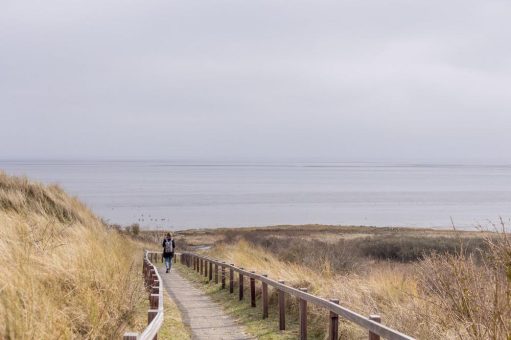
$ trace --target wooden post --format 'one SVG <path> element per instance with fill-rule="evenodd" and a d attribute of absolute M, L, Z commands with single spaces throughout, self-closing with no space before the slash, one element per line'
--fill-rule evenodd
<path fill-rule="evenodd" d="M 338 314 L 334 313 L 335 312 L 330 312 L 329 333 L 329 340 L 338 340 L 338 330 L 339 318 Z M 330 302 L 332 302 L 336 304 L 339 304 L 339 299 L 330 299 Z"/>
<path fill-rule="evenodd" d="M 125 340 L 136 340 L 138 339 L 138 335 L 140 334 L 132 332 L 127 332 L 126 334 L 125 332 L 122 339 Z"/>
<path fill-rule="evenodd" d="M 195 272 L 196 268 L 196 260 L 195 256 L 192 255 L 193 269 Z"/>
<path fill-rule="evenodd" d="M 158 311 L 155 309 L 149 309 L 148 312 L 148 324 L 154 319 L 157 314 Z"/>
<path fill-rule="evenodd" d="M 156 274 L 155 273 L 152 277 L 151 285 L 154 286 L 158 280 L 158 278 Z"/>
<path fill-rule="evenodd" d="M 176 263 L 177 263 L 177 255 L 174 255 L 173 258 L 173 262 Z M 163 261 L 163 254 L 162 256 L 162 263 Z"/>
<path fill-rule="evenodd" d="M 155 271 L 154 269 L 150 269 L 150 273 L 148 282 L 149 286 L 152 286 L 153 284 L 153 282 L 156 276 Z"/>
<path fill-rule="evenodd" d="M 239 272 L 239 281 L 238 279 L 239 287 L 239 300 L 243 300 L 244 296 L 244 277 L 242 273 L 243 272 Z M 241 267 L 240 267 L 241 270 L 245 269 Z"/>
<path fill-rule="evenodd" d="M 279 329 L 281 330 L 285 330 L 285 292 L 279 289 L 278 292 L 279 315 Z M 281 280 L 277 281 L 281 284 L 285 284 L 285 281 Z"/>
<path fill-rule="evenodd" d="M 148 274 L 147 281 L 147 285 L 150 287 L 152 284 L 153 277 L 154 273 L 154 271 L 153 267 L 150 267 Z"/>
<path fill-rule="evenodd" d="M 233 268 L 234 264 L 231 264 L 230 270 L 229 287 L 229 292 L 232 294 L 234 291 L 234 270 Z"/>
<path fill-rule="evenodd" d="M 156 316 L 158 312 L 157 310 L 153 309 L 149 309 L 148 312 L 148 326 Z M 156 340 L 157 338 L 157 334 L 153 339 Z"/>
<path fill-rule="evenodd" d="M 146 287 L 149 283 L 149 277 L 151 268 L 150 267 L 149 263 L 147 263 L 147 265 L 145 275 L 145 281 Z"/>
<path fill-rule="evenodd" d="M 221 288 L 224 289 L 225 289 L 226 283 L 226 277 L 225 266 L 225 262 L 222 262 L 221 271 Z"/>
<path fill-rule="evenodd" d="M 381 317 L 378 315 L 371 315 L 370 314 L 369 319 L 376 322 L 381 323 Z M 380 336 L 374 333 L 370 332 L 369 333 L 369 340 L 380 340 Z"/>
<path fill-rule="evenodd" d="M 262 293 L 263 313 L 263 319 L 264 319 L 268 318 L 268 308 L 269 304 L 268 295 L 268 285 L 266 282 L 262 282 Z M 267 274 L 263 274 L 264 278 L 265 277 L 269 276 Z"/>
<path fill-rule="evenodd" d="M 209 262 L 209 282 L 211 282 L 213 278 L 212 273 L 213 275 L 213 264 L 210 260 Z"/>
<path fill-rule="evenodd" d="M 203 260 L 201 257 L 200 262 L 200 275 L 203 275 Z"/>
<path fill-rule="evenodd" d="M 151 295 L 154 294 L 159 294 L 159 287 L 157 286 L 153 286 L 150 288 L 149 295 L 149 299 L 151 299 Z"/>
<path fill-rule="evenodd" d="M 158 279 L 158 275 L 157 277 L 155 273 L 153 277 L 153 282 L 151 288 L 152 286 L 152 290 L 154 290 L 154 287 L 159 288 L 160 286 L 160 281 Z"/>
<path fill-rule="evenodd" d="M 250 285 L 251 303 L 251 307 L 256 307 L 256 295 L 255 282 L 255 278 L 251 277 L 250 278 Z M 251 271 L 251 273 L 255 273 L 255 271 Z"/>
<path fill-rule="evenodd" d="M 303 299 L 299 299 L 299 309 L 300 329 L 300 340 L 306 340 L 307 338 L 307 301 Z M 307 288 L 300 288 L 300 291 L 305 292 L 307 292 Z"/>
<path fill-rule="evenodd" d="M 150 308 L 153 309 L 158 309 L 159 299 L 159 294 L 151 294 L 150 297 L 149 302 L 150 300 Z"/>
<path fill-rule="evenodd" d="M 218 284 L 219 280 L 218 282 L 218 265 L 219 264 L 215 263 L 214 268 L 214 274 L 215 280 L 215 284 Z"/>
<path fill-rule="evenodd" d="M 208 260 L 205 260 L 204 272 L 204 276 L 207 277 L 208 277 Z"/>

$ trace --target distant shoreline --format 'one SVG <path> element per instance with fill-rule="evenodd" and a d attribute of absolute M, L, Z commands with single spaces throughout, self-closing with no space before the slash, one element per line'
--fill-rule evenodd
<path fill-rule="evenodd" d="M 146 228 L 140 228 L 144 232 L 162 232 L 168 230 L 181 234 L 194 233 L 212 233 L 230 231 L 263 231 L 267 232 L 276 231 L 296 231 L 323 232 L 362 232 L 366 233 L 397 232 L 401 231 L 406 232 L 415 232 L 419 233 L 436 232 L 446 233 L 465 232 L 491 232 L 491 229 L 479 229 L 475 227 L 469 228 L 457 228 L 447 227 L 443 228 L 439 227 L 407 227 L 385 226 L 382 227 L 374 226 L 328 225 L 324 224 L 299 224 L 297 225 L 282 225 L 260 226 L 217 227 L 205 228 L 162 229 Z"/>

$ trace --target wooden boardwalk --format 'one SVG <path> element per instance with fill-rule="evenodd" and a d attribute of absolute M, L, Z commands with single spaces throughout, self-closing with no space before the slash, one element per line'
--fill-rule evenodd
<path fill-rule="evenodd" d="M 222 308 L 201 290 L 195 287 L 193 283 L 184 278 L 174 268 L 168 275 L 160 265 L 159 272 L 163 281 L 163 285 L 173 301 L 177 304 L 182 314 L 183 320 L 187 327 L 191 329 L 192 335 L 192 339 L 205 340 L 235 340 L 256 339 L 245 333 L 244 329 L 239 325 L 230 316 L 226 315 Z"/>

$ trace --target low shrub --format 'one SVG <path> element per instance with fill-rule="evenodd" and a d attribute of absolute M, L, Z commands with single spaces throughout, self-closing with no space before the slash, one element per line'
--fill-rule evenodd
<path fill-rule="evenodd" d="M 469 254 L 478 254 L 480 250 L 488 247 L 483 238 L 467 238 L 445 237 L 426 237 L 406 236 L 392 235 L 388 236 L 369 237 L 350 241 L 352 247 L 358 250 L 360 254 L 364 256 L 382 260 L 389 260 L 403 262 L 408 262 L 419 261 L 428 255 L 435 254 L 445 255 L 446 254 L 458 254 L 462 249 Z"/>
<path fill-rule="evenodd" d="M 307 266 L 311 268 L 323 268 L 327 266 L 331 269 L 338 272 L 350 272 L 363 269 L 367 260 L 379 260 L 403 262 L 416 262 L 431 254 L 456 254 L 462 249 L 467 254 L 472 254 L 477 257 L 481 250 L 487 249 L 487 244 L 483 238 L 435 237 L 431 236 L 421 237 L 406 235 L 378 235 L 348 239 L 341 239 L 335 242 L 330 242 L 314 239 L 309 239 L 303 236 L 297 237 L 273 235 L 253 231 L 244 233 L 229 232 L 222 242 L 233 243 L 241 238 L 274 254 L 281 260 Z"/>
<path fill-rule="evenodd" d="M 426 297 L 424 300 L 443 311 L 443 322 L 450 327 L 457 338 L 482 339 L 511 339 L 511 242 L 507 233 L 503 232 L 496 238 L 486 240 L 486 251 L 478 256 L 464 252 L 460 249 L 454 254 L 441 255 L 437 254 L 430 255 L 418 264 L 417 276 L 420 286 Z"/>

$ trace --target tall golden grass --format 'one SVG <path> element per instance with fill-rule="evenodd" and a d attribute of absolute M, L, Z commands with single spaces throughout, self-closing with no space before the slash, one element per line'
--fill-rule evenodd
<path fill-rule="evenodd" d="M 314 294 L 329 298 L 339 298 L 343 305 L 364 315 L 380 314 L 387 325 L 421 339 L 511 339 L 511 244 L 507 233 L 502 231 L 487 240 L 488 246 L 480 257 L 461 251 L 456 254 L 445 255 L 432 254 L 417 262 L 403 263 L 388 261 L 375 261 L 364 263 L 364 271 L 336 272 L 327 260 L 319 266 L 311 266 L 283 261 L 266 249 L 242 239 L 232 243 L 219 243 L 207 252 L 211 255 L 248 269 L 267 273 L 273 278 L 282 279 L 294 287 L 306 287 Z M 310 323 L 315 329 L 316 334 L 327 334 L 327 316 L 323 310 L 310 306 Z M 348 322 L 342 322 L 340 334 L 343 339 L 366 338 L 367 332 Z M 315 256 L 315 249 L 303 249 L 310 256 Z M 297 311 L 296 302 L 290 301 L 289 309 Z"/>
<path fill-rule="evenodd" d="M 75 198 L 69 196 L 57 186 L 45 186 L 24 178 L 12 177 L 0 172 L 0 339 L 69 339 L 74 338 L 93 339 L 109 339 L 118 337 L 133 318 L 135 309 L 143 293 L 142 284 L 138 270 L 137 255 L 138 249 L 135 243 L 116 232 L 107 230 L 104 224 L 84 205 Z"/>

